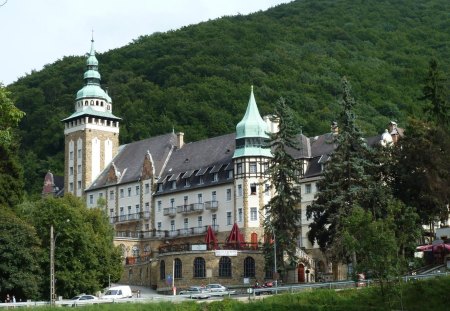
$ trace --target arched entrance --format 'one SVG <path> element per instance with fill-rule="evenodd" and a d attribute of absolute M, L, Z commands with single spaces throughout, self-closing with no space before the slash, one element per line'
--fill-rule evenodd
<path fill-rule="evenodd" d="M 298 283 L 305 283 L 305 266 L 303 264 L 299 264 L 298 267 Z"/>

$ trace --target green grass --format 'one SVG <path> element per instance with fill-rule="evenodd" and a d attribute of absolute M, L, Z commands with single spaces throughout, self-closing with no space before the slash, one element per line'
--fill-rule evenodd
<path fill-rule="evenodd" d="M 344 311 L 361 310 L 375 311 L 382 310 L 428 310 L 439 311 L 450 310 L 450 277 L 441 277 L 429 280 L 390 285 L 383 296 L 379 287 L 362 288 L 358 290 L 352 289 L 337 291 L 321 289 L 297 294 L 285 294 L 274 296 L 268 296 L 261 299 L 245 302 L 229 299 L 218 301 L 198 303 L 193 301 L 188 301 L 180 303 L 172 303 L 168 302 L 140 304 L 136 303 L 124 304 L 106 304 L 84 307 L 83 310 L 88 311 L 94 310 L 99 311 L 139 311 L 143 310 L 158 311 L 263 311 L 273 310 L 280 311 L 286 310 L 319 311 L 340 310 Z M 43 311 L 48 310 L 55 310 L 50 308 L 35 308 Z M 31 308 L 29 310 L 36 310 Z"/>

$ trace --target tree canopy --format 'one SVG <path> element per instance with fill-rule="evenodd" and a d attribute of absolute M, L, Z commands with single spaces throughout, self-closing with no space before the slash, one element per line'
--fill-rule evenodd
<path fill-rule="evenodd" d="M 394 1 L 306 0 L 280 5 L 269 10 L 248 15 L 229 16 L 172 31 L 142 36 L 126 46 L 97 55 L 103 85 L 107 87 L 112 98 L 114 114 L 122 118 L 120 140 L 125 143 L 168 132 L 173 128 L 184 132 L 187 142 L 232 132 L 245 111 L 248 86 L 254 84 L 260 111 L 264 114 L 273 112 L 271 105 L 281 94 L 292 103 L 294 118 L 301 124 L 306 135 L 313 136 L 326 132 L 331 121 L 336 119 L 340 109 L 335 100 L 340 91 L 340 77 L 347 76 L 353 83 L 353 89 L 360 102 L 355 111 L 360 127 L 368 135 L 378 134 L 391 119 L 403 125 L 409 116 L 422 113 L 417 101 L 429 59 L 435 56 L 444 72 L 450 68 L 450 46 L 442 43 L 449 40 L 447 11 L 450 12 L 450 2 L 438 0 L 424 2 L 420 0 Z M 40 192 L 42 178 L 49 169 L 56 174 L 63 174 L 63 125 L 60 121 L 73 113 L 74 95 L 83 85 L 84 57 L 68 56 L 24 77 L 8 87 L 18 107 L 27 114 L 20 124 L 23 154 L 26 170 L 28 192 Z"/>
<path fill-rule="evenodd" d="M 62 198 L 44 198 L 33 203 L 26 203 L 18 207 L 18 213 L 34 225 L 40 238 L 43 242 L 42 247 L 45 253 L 42 268 L 46 272 L 45 276 L 49 274 L 50 225 L 54 226 L 55 234 L 55 260 L 56 294 L 65 297 L 70 297 L 83 292 L 94 293 L 107 286 L 109 277 L 114 282 L 120 278 L 123 267 L 119 248 L 113 245 L 113 230 L 104 211 L 97 208 L 88 209 L 81 199 L 67 195 Z M 49 279 L 42 288 L 41 297 L 49 297 Z"/>

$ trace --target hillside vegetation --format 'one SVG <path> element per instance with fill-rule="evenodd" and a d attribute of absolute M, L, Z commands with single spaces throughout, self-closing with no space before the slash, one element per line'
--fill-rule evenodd
<path fill-rule="evenodd" d="M 402 126 L 409 116 L 420 113 L 422 104 L 419 99 L 430 58 L 436 58 L 445 73 L 450 68 L 450 1 L 442 0 L 367 1 L 343 0 L 304 0 L 281 5 L 264 12 L 220 18 L 165 33 L 156 33 L 138 38 L 129 45 L 97 55 L 103 86 L 107 87 L 113 100 L 113 113 L 123 119 L 121 127 L 121 144 L 174 130 L 185 132 L 187 141 L 191 141 L 232 132 L 245 112 L 251 85 L 255 85 L 255 96 L 262 114 L 271 113 L 273 104 L 279 96 L 285 96 L 295 112 L 295 118 L 305 134 L 316 135 L 328 131 L 330 122 L 337 116 L 337 100 L 340 90 L 340 78 L 345 75 L 352 83 L 354 94 L 359 103 L 356 109 L 359 123 L 367 135 L 383 132 L 388 121 L 394 119 Z M 73 113 L 75 93 L 83 86 L 85 58 L 81 56 L 68 56 L 22 78 L 7 88 L 12 91 L 17 106 L 27 113 L 21 124 L 23 160 L 29 193 L 40 192 L 44 173 L 49 169 L 62 175 L 64 142 L 62 119 Z M 88 36 L 85 50 L 89 50 Z"/>

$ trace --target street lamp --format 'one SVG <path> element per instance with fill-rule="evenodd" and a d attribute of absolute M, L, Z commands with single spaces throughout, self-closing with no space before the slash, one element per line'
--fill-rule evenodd
<path fill-rule="evenodd" d="M 54 228 L 52 224 L 50 227 L 50 300 L 51 306 L 55 305 L 56 298 L 55 281 L 55 246 L 56 240 L 58 236 L 54 234 Z M 71 220 L 67 219 L 66 222 L 70 221 Z"/>
<path fill-rule="evenodd" d="M 53 225 L 51 225 L 50 230 L 50 302 L 53 307 L 55 304 L 56 299 L 55 286 L 55 279 L 54 262 L 55 242 Z"/>

